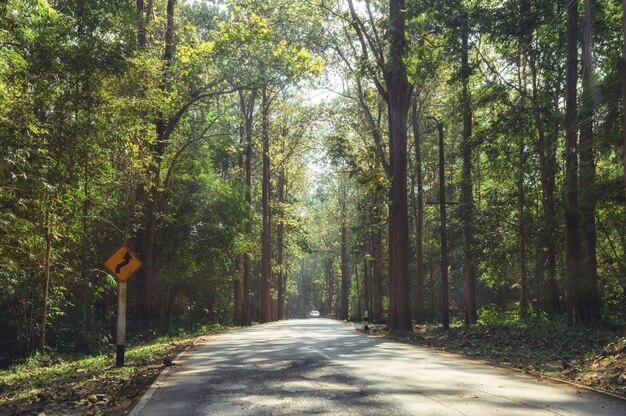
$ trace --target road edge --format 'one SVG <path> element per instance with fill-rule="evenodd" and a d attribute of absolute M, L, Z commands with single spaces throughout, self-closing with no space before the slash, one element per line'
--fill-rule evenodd
<path fill-rule="evenodd" d="M 172 366 L 166 366 L 160 373 L 141 398 L 128 414 L 128 416 L 137 416 L 141 412 L 156 390 L 159 384 L 171 370 Z M 174 360 L 179 360 L 183 355 L 187 353 L 194 344 L 191 344 L 178 354 Z M 124 410 L 124 414 L 128 413 Z"/>
<path fill-rule="evenodd" d="M 363 326 L 362 324 L 352 323 L 352 329 L 357 332 L 365 336 L 393 342 L 425 349 L 435 352 L 456 357 L 461 359 L 468 360 L 495 367 L 509 370 L 526 376 L 530 378 L 538 378 L 538 381 L 550 381 L 557 384 L 565 384 L 579 389 L 604 395 L 626 402 L 626 397 L 592 387 L 583 385 L 567 380 L 554 377 L 531 371 L 508 366 L 483 359 L 469 356 L 454 352 L 438 349 L 434 347 L 404 342 L 391 338 L 387 338 L 371 334 L 358 330 L 358 328 Z"/>

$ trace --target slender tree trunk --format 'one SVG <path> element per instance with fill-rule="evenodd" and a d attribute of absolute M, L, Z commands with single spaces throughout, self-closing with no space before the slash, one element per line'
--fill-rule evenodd
<path fill-rule="evenodd" d="M 623 110 L 623 135 L 624 139 L 623 156 L 624 182 L 625 180 L 625 193 L 624 195 L 626 199 L 626 0 L 622 0 L 622 10 L 623 14 L 622 18 L 623 34 L 623 48 L 621 64 L 622 80 L 622 88 Z"/>
<path fill-rule="evenodd" d="M 247 207 L 248 216 L 244 221 L 244 234 L 247 238 L 251 238 L 252 206 L 252 177 L 253 125 L 254 108 L 256 99 L 256 91 L 252 91 L 246 99 L 244 93 L 240 91 L 240 107 L 245 120 L 245 199 Z M 243 256 L 243 287 L 242 310 L 242 325 L 249 327 L 252 323 L 250 297 L 251 275 L 251 256 L 248 249 Z"/>
<path fill-rule="evenodd" d="M 39 347 L 41 352 L 44 351 L 46 344 L 46 332 L 48 308 L 50 283 L 51 256 L 52 248 L 52 240 L 51 221 L 49 209 L 46 209 L 44 223 L 45 241 L 46 243 L 44 257 L 44 265 L 43 275 L 44 279 L 43 302 L 43 306 L 41 322 L 41 332 Z"/>
<path fill-rule="evenodd" d="M 141 48 L 145 48 L 147 45 L 147 39 L 146 32 L 148 23 L 149 23 L 152 12 L 152 0 L 145 2 L 142 0 L 136 0 L 137 22 L 137 38 L 138 44 Z"/>
<path fill-rule="evenodd" d="M 547 276 L 546 307 L 551 312 L 558 312 L 560 306 L 558 289 L 556 281 L 556 212 L 554 198 L 556 163 L 556 151 L 555 140 L 558 136 L 559 124 L 557 120 L 554 133 L 551 138 L 546 136 L 545 122 L 542 118 L 543 109 L 540 103 L 536 59 L 534 51 L 532 51 L 529 62 L 532 76 L 532 97 L 535 126 L 538 134 L 537 150 L 539 158 L 540 172 L 542 188 L 542 203 L 544 214 L 543 222 L 544 226 L 543 237 L 547 267 Z"/>
<path fill-rule="evenodd" d="M 368 256 L 364 256 L 363 263 L 363 288 L 364 310 L 371 314 L 370 301 L 370 294 L 369 263 L 367 257 Z"/>
<path fill-rule="evenodd" d="M 416 299 L 417 303 L 416 308 L 416 313 L 417 323 L 424 323 L 424 275 L 423 252 L 423 186 L 421 154 L 421 136 L 419 128 L 419 117 L 416 100 L 412 107 L 412 120 L 413 134 L 415 153 L 415 171 L 417 190 L 417 195 L 415 195 L 415 190 L 413 187 L 413 205 L 415 221 L 416 259 Z"/>
<path fill-rule="evenodd" d="M 435 269 L 434 271 L 435 266 L 435 262 L 431 260 L 429 263 L 429 290 L 430 294 L 429 299 L 429 315 L 434 317 L 435 311 Z"/>
<path fill-rule="evenodd" d="M 327 290 L 327 294 L 326 315 L 333 315 L 333 298 L 334 288 L 332 264 L 332 259 L 326 259 L 326 270 Z"/>
<path fill-rule="evenodd" d="M 437 122 L 437 126 L 439 138 L 439 197 L 440 219 L 441 271 L 442 293 L 442 317 L 444 329 L 449 329 L 449 305 L 448 282 L 448 255 L 446 230 L 447 226 L 445 183 L 445 169 L 444 146 L 444 128 L 443 123 Z"/>
<path fill-rule="evenodd" d="M 157 240 L 158 214 L 160 207 L 161 164 L 171 132 L 171 128 L 164 114 L 158 112 L 155 123 L 156 141 L 152 147 L 153 157 L 148 167 L 149 195 L 149 200 L 144 202 L 146 207 L 144 228 L 141 234 L 140 253 L 143 257 L 144 267 L 138 272 L 139 288 L 137 292 L 138 318 L 138 328 L 141 333 L 146 327 L 151 325 L 153 320 L 152 299 L 152 294 L 156 281 L 157 259 Z M 159 86 L 160 91 L 167 97 L 170 91 L 170 68 L 173 60 L 174 50 L 174 12 L 175 0 L 168 0 L 166 7 L 166 27 L 164 35 L 165 46 L 162 58 L 163 66 L 163 74 Z M 144 10 L 143 2 L 137 1 L 139 15 L 143 24 L 138 29 L 138 40 L 143 47 L 148 40 L 143 39 L 144 44 L 142 45 L 141 32 L 146 33 L 146 26 L 150 17 L 152 5 L 152 1 L 148 1 Z M 145 196 L 144 191 L 139 194 Z"/>
<path fill-rule="evenodd" d="M 284 262 L 283 258 L 284 242 L 284 221 L 285 185 L 285 173 L 284 160 L 280 170 L 278 181 L 278 188 L 279 218 L 277 228 L 277 263 L 278 268 L 277 279 L 277 292 L 278 296 L 277 303 L 277 320 L 283 320 L 284 302 Z M 284 139 L 281 145 L 281 151 L 284 156 L 285 150 Z"/>
<path fill-rule="evenodd" d="M 580 176 L 579 180 L 581 192 L 580 199 L 580 214 L 582 237 L 581 257 L 582 263 L 581 290 L 578 296 L 579 300 L 581 317 L 584 322 L 589 323 L 596 321 L 600 318 L 601 304 L 598 292 L 597 260 L 596 251 L 596 225 L 595 220 L 596 202 L 595 178 L 596 174 L 593 140 L 593 120 L 595 107 L 594 100 L 592 51 L 593 45 L 593 21 L 594 17 L 592 0 L 585 0 L 585 5 L 582 44 L 582 82 L 583 90 L 582 94 L 580 150 Z"/>
<path fill-rule="evenodd" d="M 523 134 L 520 134 L 519 143 L 519 152 L 518 156 L 520 165 L 519 164 L 519 169 L 517 185 L 518 197 L 517 195 L 518 225 L 519 259 L 520 265 L 520 307 L 522 315 L 525 315 L 528 309 L 527 282 L 526 257 L 526 240 L 524 214 L 525 208 L 525 195 L 524 182 L 525 162 L 524 141 Z"/>
<path fill-rule="evenodd" d="M 133 282 L 137 285 L 136 295 L 137 313 L 137 327 L 140 333 L 143 331 L 145 319 L 144 315 L 145 313 L 141 300 L 145 298 L 144 294 L 145 290 L 148 273 L 147 267 L 142 267 Z M 143 0 L 136 0 L 137 26 L 137 41 L 140 48 L 145 49 L 147 45 L 146 28 L 148 18 L 148 14 Z M 137 252 L 145 263 L 146 258 L 145 253 L 145 244 L 147 231 L 146 228 L 145 218 L 142 218 L 142 224 L 137 234 L 135 245 Z M 146 194 L 144 184 L 137 184 L 135 196 L 138 203 L 142 205 L 143 211 L 147 210 Z M 146 211 L 143 216 L 146 217 Z"/>
<path fill-rule="evenodd" d="M 357 309 L 356 313 L 357 321 L 362 316 L 361 295 L 361 285 L 359 281 L 358 264 L 357 262 L 354 267 L 354 274 L 355 278 L 354 280 L 357 294 L 356 295 L 356 309 Z M 353 311 L 353 315 L 354 317 L 354 313 Z"/>
<path fill-rule="evenodd" d="M 234 311 L 233 322 L 235 326 L 241 326 L 242 322 L 241 317 L 241 281 L 239 276 L 235 275 L 233 284 L 234 306 L 233 305 Z M 238 274 L 240 269 L 241 260 L 243 256 L 241 256 L 237 261 L 236 274 Z"/>
<path fill-rule="evenodd" d="M 461 76 L 462 88 L 461 97 L 463 108 L 463 131 L 461 148 L 463 163 L 461 185 L 461 203 L 460 207 L 464 241 L 463 248 L 463 267 L 465 279 L 465 323 L 470 325 L 476 323 L 476 293 L 475 270 L 473 251 L 474 230 L 473 217 L 474 209 L 471 172 L 472 160 L 472 118 L 471 99 L 469 91 L 469 85 L 470 70 L 468 57 L 469 51 L 469 16 L 464 12 L 461 30 Z"/>
<path fill-rule="evenodd" d="M 390 0 L 389 7 L 390 25 L 389 34 L 390 46 L 389 50 L 388 101 L 390 154 L 390 163 L 392 175 L 390 210 L 389 222 L 391 231 L 389 244 L 390 248 L 391 275 L 389 322 L 390 331 L 412 331 L 410 300 L 410 289 L 408 271 L 408 251 L 409 245 L 408 230 L 407 183 L 407 116 L 409 105 L 409 84 L 403 59 L 406 53 L 405 22 L 405 0 Z"/>
<path fill-rule="evenodd" d="M 271 295 L 270 291 L 271 269 L 271 221 L 270 198 L 270 154 L 269 109 L 269 100 L 267 87 L 264 87 L 262 94 L 262 127 L 263 149 L 263 166 L 262 189 L 262 242 L 261 247 L 262 251 L 261 266 L 260 299 L 260 321 L 263 323 L 271 321 Z"/>
<path fill-rule="evenodd" d="M 576 126 L 577 114 L 577 75 L 578 59 L 577 42 L 578 20 L 578 4 L 575 0 L 569 3 L 567 14 L 567 63 L 565 127 L 566 131 L 565 156 L 565 248 L 568 294 L 568 323 L 575 323 L 578 319 L 576 308 L 578 301 L 579 280 L 578 261 L 580 252 L 579 245 L 578 189 L 577 179 L 578 167 L 577 144 L 577 130 Z"/>
<path fill-rule="evenodd" d="M 376 212 L 376 208 L 374 208 L 374 212 L 371 216 L 371 222 L 373 230 L 371 235 L 372 241 L 373 271 L 372 275 L 373 279 L 373 320 L 379 322 L 383 321 L 383 294 L 382 271 L 382 239 L 381 220 Z"/>
<path fill-rule="evenodd" d="M 83 306 L 82 329 L 84 335 L 88 334 L 90 315 L 88 312 L 90 308 L 90 298 L 91 291 L 89 285 L 87 267 L 88 246 L 89 242 L 88 237 L 88 221 L 90 201 L 89 182 L 89 154 L 84 161 L 84 172 L 83 193 L 85 197 L 82 207 L 81 254 L 80 266 L 81 282 L 84 289 Z"/>
<path fill-rule="evenodd" d="M 350 279 L 349 272 L 348 256 L 347 225 L 346 226 L 347 218 L 346 206 L 347 192 L 347 186 L 345 182 L 345 178 L 342 178 L 341 187 L 340 203 L 342 219 L 341 220 L 341 272 L 342 274 L 340 319 L 344 320 L 348 320 L 348 296 Z"/>
<path fill-rule="evenodd" d="M 520 120 L 518 131 L 518 157 L 517 200 L 519 259 L 520 281 L 520 313 L 522 317 L 525 317 L 528 311 L 528 295 L 527 278 L 526 255 L 526 235 L 525 212 L 526 207 L 525 188 L 524 184 L 526 165 L 525 138 L 528 133 L 527 125 L 525 120 Z M 526 69 L 528 58 L 528 54 L 526 47 L 531 41 L 532 37 L 532 26 L 526 17 L 520 21 L 519 33 L 518 78 L 518 85 L 520 89 L 520 106 L 519 111 L 523 114 L 527 113 L 526 105 L 527 95 Z M 521 4 L 521 12 L 522 16 L 531 16 L 530 4 L 529 0 L 524 0 Z"/>
<path fill-rule="evenodd" d="M 233 322 L 235 326 L 242 326 L 242 311 L 241 306 L 242 290 L 241 286 L 242 280 L 239 274 L 242 270 L 244 254 L 237 257 L 236 262 L 235 275 L 233 281 L 234 300 L 233 304 L 234 311 Z M 240 123 L 239 134 L 240 144 L 245 144 L 245 121 L 241 119 Z M 243 171 L 244 165 L 244 152 L 240 152 L 239 155 L 238 165 L 239 171 Z M 242 231 L 245 231 L 245 222 L 242 226 Z M 245 185 L 245 173 L 244 175 L 244 187 Z"/>

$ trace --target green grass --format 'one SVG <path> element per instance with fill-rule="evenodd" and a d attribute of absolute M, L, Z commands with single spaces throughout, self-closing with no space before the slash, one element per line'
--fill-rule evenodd
<path fill-rule="evenodd" d="M 158 373 L 163 366 L 163 361 L 165 357 L 173 358 L 196 338 L 201 335 L 217 332 L 226 329 L 220 325 L 212 325 L 192 334 L 183 333 L 179 336 L 171 337 L 163 337 L 135 345 L 127 345 L 124 368 L 115 367 L 115 358 L 114 347 L 108 352 L 104 354 L 85 356 L 78 355 L 36 354 L 24 361 L 0 372 L 0 407 L 10 405 L 20 407 L 40 400 L 43 394 L 46 401 L 64 401 L 75 404 L 78 399 L 86 397 L 94 393 L 102 393 L 112 397 L 118 396 L 121 389 L 125 392 L 139 393 Z"/>

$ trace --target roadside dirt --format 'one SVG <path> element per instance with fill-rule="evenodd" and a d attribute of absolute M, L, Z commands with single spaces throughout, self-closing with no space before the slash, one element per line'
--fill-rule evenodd
<path fill-rule="evenodd" d="M 203 336 L 196 338 L 172 343 L 157 351 L 134 360 L 128 360 L 123 370 L 110 366 L 98 368 L 82 368 L 78 366 L 72 368 L 60 377 L 49 377 L 45 379 L 37 379 L 28 375 L 1 386 L 0 393 L 0 416 L 10 416 L 26 415 L 49 416 L 55 415 L 72 416 L 123 415 L 125 410 L 142 395 L 166 366 L 176 365 L 175 357 L 187 347 L 206 340 L 209 336 Z M 110 362 L 114 362 L 115 358 L 111 355 Z M 50 363 L 51 368 L 56 363 Z"/>

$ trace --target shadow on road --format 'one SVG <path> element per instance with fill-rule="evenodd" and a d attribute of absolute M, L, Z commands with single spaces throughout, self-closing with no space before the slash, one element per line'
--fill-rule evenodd
<path fill-rule="evenodd" d="M 601 396 L 583 397 L 507 371 L 465 360 L 453 359 L 431 351 L 365 336 L 338 322 L 324 319 L 287 321 L 235 331 L 215 338 L 185 357 L 184 365 L 175 369 L 162 385 L 141 414 L 160 415 L 186 414 L 219 415 L 341 414 L 370 415 L 420 414 L 427 415 L 462 414 L 552 415 L 565 409 L 567 414 L 620 414 L 625 409 Z"/>

